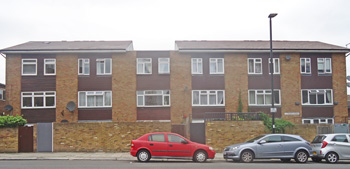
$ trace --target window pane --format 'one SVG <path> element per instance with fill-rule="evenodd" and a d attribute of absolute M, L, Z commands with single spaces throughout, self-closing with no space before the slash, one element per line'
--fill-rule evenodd
<path fill-rule="evenodd" d="M 324 97 L 325 97 L 324 93 L 319 93 L 318 92 L 317 97 L 318 104 L 324 104 Z"/>
<path fill-rule="evenodd" d="M 316 93 L 311 93 L 309 94 L 310 96 L 310 104 L 316 104 Z"/>
<path fill-rule="evenodd" d="M 103 96 L 98 95 L 97 97 L 96 95 L 96 106 L 104 106 L 103 103 Z"/>
<path fill-rule="evenodd" d="M 308 91 L 302 91 L 302 99 L 303 103 L 308 103 Z"/>
<path fill-rule="evenodd" d="M 111 66 L 112 62 L 111 64 L 111 59 L 105 59 L 105 63 L 106 71 L 105 73 L 107 74 L 111 73 Z"/>
<path fill-rule="evenodd" d="M 84 74 L 89 74 L 90 70 L 89 72 L 89 63 L 87 62 L 88 63 L 84 63 Z"/>
<path fill-rule="evenodd" d="M 225 71 L 224 70 L 223 59 L 219 59 L 217 60 L 218 64 L 218 69 L 217 67 L 218 70 L 216 71 L 221 72 Z"/>
<path fill-rule="evenodd" d="M 194 73 L 198 73 L 197 60 L 196 59 L 192 59 L 192 72 Z"/>
<path fill-rule="evenodd" d="M 257 95 L 257 104 L 264 104 L 264 95 Z"/>
<path fill-rule="evenodd" d="M 54 74 L 55 72 L 55 65 L 53 64 L 46 64 L 46 73 L 49 74 Z"/>
<path fill-rule="evenodd" d="M 44 102 L 43 104 L 44 101 L 44 98 L 42 97 L 34 97 L 34 107 L 43 107 L 44 106 Z"/>
<path fill-rule="evenodd" d="M 174 135 L 168 134 L 168 141 L 172 143 L 182 143 L 180 142 L 184 141 L 184 139 L 178 136 Z"/>
<path fill-rule="evenodd" d="M 145 66 L 145 73 L 151 73 L 152 70 L 150 69 L 152 69 L 151 64 L 152 63 L 146 63 Z"/>
<path fill-rule="evenodd" d="M 105 106 L 111 106 L 112 105 L 112 101 L 111 98 L 112 100 L 111 96 L 111 92 L 105 92 Z"/>
<path fill-rule="evenodd" d="M 104 68 L 105 70 L 104 66 L 104 62 L 102 61 L 97 61 L 97 74 L 104 74 Z"/>
<path fill-rule="evenodd" d="M 270 99 L 272 99 L 271 94 L 265 94 L 265 104 L 272 104 L 272 100 Z"/>
<path fill-rule="evenodd" d="M 32 107 L 32 97 L 23 97 L 23 107 Z"/>
<path fill-rule="evenodd" d="M 164 96 L 164 105 L 170 105 L 170 96 Z"/>
<path fill-rule="evenodd" d="M 319 61 L 318 64 L 318 73 L 324 73 L 324 62 L 323 61 Z"/>
<path fill-rule="evenodd" d="M 249 64 L 249 73 L 254 73 L 254 60 L 252 59 L 247 60 L 249 61 L 248 66 Z"/>
<path fill-rule="evenodd" d="M 87 105 L 88 107 L 95 106 L 95 96 L 87 96 Z"/>
<path fill-rule="evenodd" d="M 79 65 L 79 72 L 77 73 L 83 73 L 83 61 L 80 59 L 78 63 Z"/>
<path fill-rule="evenodd" d="M 275 59 L 274 62 L 274 73 L 279 73 L 279 59 Z"/>
<path fill-rule="evenodd" d="M 46 106 L 54 106 L 55 105 L 55 101 L 54 97 L 46 97 Z"/>
<path fill-rule="evenodd" d="M 210 62 L 210 73 L 216 73 L 217 72 L 216 63 L 217 62 Z"/>
<path fill-rule="evenodd" d="M 275 99 L 274 97 L 274 103 L 276 104 L 280 104 L 279 93 L 279 91 L 274 91 L 274 95 Z"/>
<path fill-rule="evenodd" d="M 200 59 L 198 62 L 198 73 L 202 74 L 200 73 L 202 73 L 202 61 Z"/>
<path fill-rule="evenodd" d="M 79 106 L 86 106 L 86 93 L 84 92 L 80 92 L 79 95 Z"/>
<path fill-rule="evenodd" d="M 36 74 L 36 65 L 23 65 L 23 73 L 26 74 Z"/>
<path fill-rule="evenodd" d="M 330 59 L 326 59 L 325 68 L 327 69 L 325 71 L 329 73 L 330 71 L 331 73 L 331 60 Z"/>
<path fill-rule="evenodd" d="M 255 73 L 262 73 L 262 70 L 261 65 L 263 64 L 259 63 L 256 63 L 255 66 Z"/>
<path fill-rule="evenodd" d="M 326 93 L 326 103 L 332 103 L 331 90 L 327 90 Z"/>
<path fill-rule="evenodd" d="M 301 72 L 304 73 L 305 73 L 306 70 L 305 65 L 305 59 L 301 59 Z"/>
<path fill-rule="evenodd" d="M 143 96 L 138 96 L 137 99 L 137 105 L 139 106 L 143 106 L 143 101 L 144 103 Z"/>
<path fill-rule="evenodd" d="M 216 103 L 216 95 L 209 95 L 209 104 L 211 105 L 215 105 Z"/>
<path fill-rule="evenodd" d="M 255 91 L 249 91 L 249 100 L 250 104 L 256 104 L 255 99 Z"/>
<path fill-rule="evenodd" d="M 208 101 L 207 98 L 208 100 L 208 95 L 204 94 L 201 94 L 200 97 L 200 103 L 201 101 L 200 105 L 208 105 Z"/>
<path fill-rule="evenodd" d="M 164 105 L 162 103 L 162 96 L 145 96 L 145 105 L 148 106 L 160 106 Z"/>
<path fill-rule="evenodd" d="M 219 91 L 218 90 L 217 95 L 218 104 L 224 104 L 224 96 L 223 91 Z"/>
<path fill-rule="evenodd" d="M 195 105 L 199 104 L 199 91 L 193 91 L 193 104 Z"/>
<path fill-rule="evenodd" d="M 139 64 L 141 63 L 137 64 L 137 73 L 140 74 L 144 73 L 143 70 L 143 64 Z"/>
<path fill-rule="evenodd" d="M 162 73 L 169 73 L 169 64 L 167 63 L 160 63 L 159 66 L 159 72 Z"/>
<path fill-rule="evenodd" d="M 165 138 L 163 134 L 153 134 L 155 135 L 150 135 L 149 137 L 149 141 L 161 142 L 165 142 Z"/>

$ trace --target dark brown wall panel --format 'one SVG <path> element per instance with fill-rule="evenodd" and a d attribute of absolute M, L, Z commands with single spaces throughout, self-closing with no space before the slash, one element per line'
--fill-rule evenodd
<path fill-rule="evenodd" d="M 80 58 L 88 58 L 90 62 L 90 75 L 79 75 L 78 78 L 78 91 L 93 91 L 108 90 L 112 90 L 112 75 L 96 75 L 96 59 L 103 58 L 112 58 L 112 54 L 104 53 L 99 53 L 97 54 L 81 54 L 77 57 Z M 113 72 L 113 68 L 111 73 L 121 73 L 119 72 Z"/>
<path fill-rule="evenodd" d="M 47 122 L 55 122 L 56 120 L 56 109 L 22 109 L 21 112 L 23 116 L 27 121 L 29 123 Z"/>
<path fill-rule="evenodd" d="M 193 54 L 192 53 L 191 58 L 202 58 L 203 70 L 203 74 L 198 74 L 192 75 L 192 90 L 224 90 L 225 88 L 225 83 L 224 74 L 210 74 L 209 61 L 210 58 L 224 58 L 224 54 L 216 54 L 214 53 L 210 54 L 206 53 L 202 53 L 200 54 Z M 224 60 L 224 64 L 229 64 L 225 62 Z"/>
<path fill-rule="evenodd" d="M 170 107 L 148 107 L 140 108 L 141 107 L 137 108 L 137 120 L 170 120 Z"/>
<path fill-rule="evenodd" d="M 317 64 L 317 58 L 331 58 L 331 54 L 311 54 L 303 53 L 302 55 L 301 53 L 301 58 L 311 58 L 311 75 L 301 75 L 301 89 L 330 89 L 333 87 L 332 80 L 332 74 L 326 75 L 318 75 Z"/>
<path fill-rule="evenodd" d="M 169 90 L 170 88 L 170 80 L 171 68 L 170 70 L 170 74 L 159 74 L 158 71 L 158 58 L 170 58 L 170 52 L 168 51 L 138 51 L 136 55 L 137 58 L 152 58 L 152 74 L 146 75 L 137 75 L 137 83 L 136 81 L 137 90 Z M 137 61 L 135 61 L 135 64 L 137 64 Z M 171 60 L 170 63 L 171 65 Z"/>
<path fill-rule="evenodd" d="M 97 109 L 93 108 L 95 109 L 79 109 L 78 112 L 78 120 L 112 120 L 112 109 Z"/>
<path fill-rule="evenodd" d="M 49 54 L 24 54 L 26 55 L 22 55 L 22 59 L 37 59 L 37 75 L 35 76 L 21 76 L 21 91 L 56 91 L 56 76 L 44 76 L 44 59 L 53 58 L 55 58 L 55 55 Z"/>
<path fill-rule="evenodd" d="M 207 112 L 209 113 L 216 112 L 221 113 L 225 113 L 225 107 L 192 107 L 192 118 L 195 119 L 199 119 L 197 118 L 201 119 L 204 118 L 204 114 Z"/>
<path fill-rule="evenodd" d="M 302 117 L 305 118 L 322 117 L 328 117 L 333 118 L 334 115 L 333 110 L 333 106 L 325 107 L 313 107 L 303 106 L 302 109 Z"/>
<path fill-rule="evenodd" d="M 259 75 L 254 75 L 248 74 L 248 89 L 271 89 L 271 76 L 269 73 L 269 54 L 267 53 L 261 54 L 257 53 L 255 54 L 250 54 L 249 53 L 248 58 L 262 58 L 262 71 L 263 73 Z M 280 74 L 274 74 L 274 89 L 280 89 Z M 279 58 L 279 54 L 277 53 L 275 53 L 273 57 L 274 58 Z M 248 71 L 248 67 L 247 70 L 245 71 Z"/>

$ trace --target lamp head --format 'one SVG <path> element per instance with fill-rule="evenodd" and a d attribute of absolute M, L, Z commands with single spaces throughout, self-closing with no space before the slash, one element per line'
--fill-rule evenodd
<path fill-rule="evenodd" d="M 269 14 L 268 18 L 272 18 L 278 15 L 277 13 L 273 13 Z"/>

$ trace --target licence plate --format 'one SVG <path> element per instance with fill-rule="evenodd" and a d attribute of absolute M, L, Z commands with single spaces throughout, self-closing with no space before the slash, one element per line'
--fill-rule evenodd
<path fill-rule="evenodd" d="M 313 151 L 313 155 L 316 155 L 318 153 L 314 152 Z"/>

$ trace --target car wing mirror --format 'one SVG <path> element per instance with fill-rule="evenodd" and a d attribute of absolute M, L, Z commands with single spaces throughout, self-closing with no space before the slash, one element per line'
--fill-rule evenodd
<path fill-rule="evenodd" d="M 187 144 L 189 143 L 185 140 L 182 140 L 181 143 L 183 144 Z"/>
<path fill-rule="evenodd" d="M 266 142 L 266 140 L 262 140 L 258 143 L 261 144 L 265 144 Z"/>

